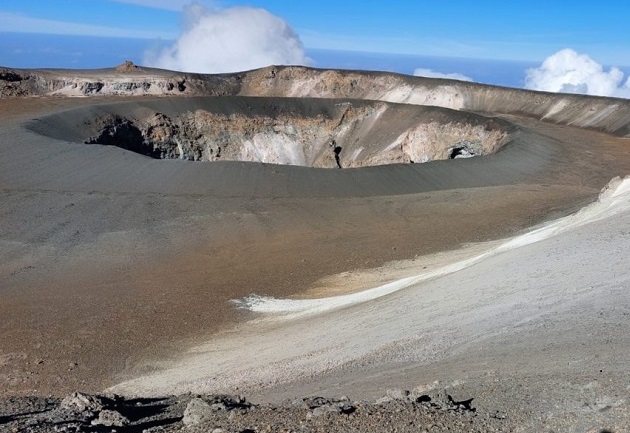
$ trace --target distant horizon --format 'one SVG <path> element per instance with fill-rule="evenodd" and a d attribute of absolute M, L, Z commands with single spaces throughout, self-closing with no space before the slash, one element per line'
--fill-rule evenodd
<path fill-rule="evenodd" d="M 625 18 L 630 10 L 630 4 L 620 3 L 612 7 L 569 7 L 562 3 L 533 0 L 525 4 L 510 4 L 497 0 L 486 0 L 483 5 L 461 0 L 428 4 L 411 0 L 400 0 L 395 7 L 381 2 L 369 2 L 321 0 L 317 2 L 289 2 L 277 0 L 78 0 L 23 0 L 19 2 L 5 2 L 0 8 L 0 29 L 6 32 L 91 36 L 176 40 L 200 24 L 205 32 L 195 33 L 197 45 L 203 48 L 212 44 L 212 38 L 236 48 L 270 37 L 276 46 L 263 45 L 266 50 L 276 50 L 286 42 L 297 37 L 307 49 L 326 49 L 365 52 L 542 62 L 547 57 L 564 48 L 570 48 L 593 57 L 601 64 L 630 64 L 630 52 L 627 48 L 628 34 Z M 229 33 L 229 39 L 220 38 Z"/>
<path fill-rule="evenodd" d="M 173 41 L 129 38 L 90 36 L 80 37 L 68 35 L 18 34 L 7 32 L 0 32 L 0 66 L 17 68 L 68 69 L 97 69 L 113 67 L 128 60 L 138 65 L 147 66 L 143 60 L 146 50 L 158 49 L 171 43 Z M 317 68 L 380 71 L 413 75 L 416 69 L 423 68 L 442 73 L 460 73 L 479 83 L 518 88 L 523 88 L 527 69 L 537 67 L 541 62 L 438 56 L 430 56 L 339 50 L 305 48 L 306 56 L 313 61 L 308 65 Z M 630 74 L 630 66 L 619 67 L 625 74 Z"/>
<path fill-rule="evenodd" d="M 136 64 L 143 64 L 139 57 L 147 50 L 161 48 L 173 43 L 175 39 L 154 39 L 99 36 L 83 36 L 56 34 L 8 32 L 0 30 L 0 63 L 7 67 L 24 68 L 30 68 L 19 61 L 24 61 L 23 55 L 30 54 L 43 54 L 56 55 L 62 58 L 81 58 L 87 53 L 74 51 L 78 45 L 61 47 L 50 46 L 51 42 L 56 43 L 81 42 L 93 49 L 99 47 L 87 43 L 87 41 L 102 41 L 106 43 L 108 49 L 114 48 L 112 56 L 125 50 L 137 59 Z M 354 57 L 358 56 L 378 58 L 402 58 L 415 59 L 419 58 L 436 59 L 449 59 L 465 61 L 484 61 L 534 65 L 545 59 L 537 61 L 461 56 L 431 55 L 404 53 L 396 53 L 381 51 L 351 50 L 346 49 L 316 48 L 304 46 L 305 53 L 328 53 L 349 54 Z M 40 49 L 33 48 L 33 43 L 36 39 L 39 42 L 45 42 Z M 103 66 L 88 66 L 84 69 L 97 69 Z M 38 61 L 30 57 L 27 62 Z M 7 64 L 7 58 L 9 63 L 14 61 L 18 64 Z M 19 43 L 28 48 L 18 47 Z M 139 47 L 144 50 L 138 51 Z"/>

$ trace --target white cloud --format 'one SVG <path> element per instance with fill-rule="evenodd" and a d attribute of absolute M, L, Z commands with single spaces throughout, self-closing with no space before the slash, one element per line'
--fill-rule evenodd
<path fill-rule="evenodd" d="M 413 75 L 431 78 L 436 78 L 449 79 L 472 82 L 474 80 L 467 76 L 460 73 L 445 73 L 434 71 L 430 69 L 419 68 L 415 70 Z"/>
<path fill-rule="evenodd" d="M 184 28 L 182 33 L 172 46 L 165 48 L 157 53 L 148 52 L 145 57 L 145 62 L 148 66 L 179 71 L 213 73 L 242 71 L 272 65 L 285 65 L 308 64 L 300 38 L 285 21 L 263 9 L 240 7 L 218 10 L 211 10 L 197 3 L 184 8 Z"/>
<path fill-rule="evenodd" d="M 540 67 L 527 70 L 525 84 L 526 89 L 554 92 L 575 93 L 602 96 L 609 96 L 630 98 L 630 78 L 623 85 L 624 74 L 620 69 L 613 67 L 606 71 L 603 66 L 585 54 L 579 54 L 571 49 L 563 49 L 546 58 Z"/>
<path fill-rule="evenodd" d="M 244 7 L 238 7 L 220 10 L 210 10 L 198 4 L 193 4 L 184 9 L 184 27 L 182 33 L 172 46 L 165 48 L 159 52 L 148 52 L 145 56 L 145 62 L 148 66 L 181 71 L 205 73 L 237 72 L 271 65 L 308 64 L 309 60 L 305 55 L 302 43 L 295 32 L 285 21 L 263 9 Z"/>
<path fill-rule="evenodd" d="M 161 31 L 155 31 L 135 30 L 104 26 L 77 23 L 53 20 L 42 19 L 30 17 L 26 15 L 4 12 L 0 12 L 0 29 L 5 32 L 28 33 L 69 35 L 82 36 L 117 37 L 125 38 L 154 39 L 162 38 L 169 39 L 174 39 L 174 35 L 169 34 Z"/>

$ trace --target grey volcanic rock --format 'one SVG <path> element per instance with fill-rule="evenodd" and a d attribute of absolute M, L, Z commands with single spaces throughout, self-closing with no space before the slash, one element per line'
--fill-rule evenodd
<path fill-rule="evenodd" d="M 62 400 L 59 408 L 71 411 L 82 412 L 97 412 L 103 409 L 105 403 L 101 397 L 86 394 L 79 392 L 75 392 Z"/>
<path fill-rule="evenodd" d="M 200 398 L 193 398 L 188 404 L 184 413 L 182 421 L 184 425 L 188 426 L 202 424 L 202 423 L 210 421 L 214 412 L 211 407 L 209 403 Z"/>
<path fill-rule="evenodd" d="M 306 432 L 339 431 L 357 432 L 374 431 L 382 432 L 397 431 L 401 432 L 434 431 L 462 431 L 479 432 L 505 431 L 513 426 L 512 414 L 505 412 L 479 413 L 470 405 L 470 401 L 437 403 L 429 396 L 419 401 L 397 400 L 377 405 L 366 402 L 350 403 L 344 400 L 321 398 L 305 398 L 302 404 L 296 405 L 292 403 L 252 405 L 240 397 L 212 395 L 205 395 L 191 398 L 189 395 L 150 399 L 121 399 L 115 402 L 95 396 L 85 396 L 89 399 L 110 402 L 92 419 L 78 418 L 70 412 L 60 410 L 60 401 L 29 398 L 0 399 L 0 426 L 8 431 L 48 433 L 63 431 L 84 432 L 102 431 L 106 427 L 120 428 L 116 431 L 204 432 L 213 431 L 233 432 L 254 431 L 301 431 Z"/>
<path fill-rule="evenodd" d="M 105 409 L 99 412 L 98 418 L 92 420 L 91 424 L 97 426 L 106 426 L 110 427 L 112 426 L 117 427 L 121 427 L 129 424 L 129 420 L 117 411 L 115 410 Z"/>
<path fill-rule="evenodd" d="M 185 409 L 182 420 L 183 424 L 189 426 L 202 424 L 210 422 L 216 418 L 216 412 L 222 411 L 241 410 L 248 410 L 253 406 L 242 397 L 222 395 L 223 396 L 214 396 L 196 397 L 190 400 Z"/>

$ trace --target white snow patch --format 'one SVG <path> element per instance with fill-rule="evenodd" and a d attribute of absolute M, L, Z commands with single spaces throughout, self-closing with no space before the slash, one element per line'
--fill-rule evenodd
<path fill-rule="evenodd" d="M 456 272 L 471 266 L 486 258 L 546 239 L 576 228 L 617 214 L 630 209 L 630 176 L 626 176 L 623 180 L 618 177 L 612 179 L 602 191 L 597 201 L 585 207 L 576 213 L 545 224 L 540 227 L 522 235 L 507 240 L 498 246 L 475 256 L 450 264 L 429 272 L 424 272 L 414 276 L 404 278 L 361 292 L 345 295 L 316 299 L 297 300 L 289 299 L 280 299 L 255 295 L 232 301 L 239 307 L 253 312 L 269 314 L 278 314 L 285 318 L 291 318 L 319 313 L 376 299 L 385 296 L 421 282 Z"/>

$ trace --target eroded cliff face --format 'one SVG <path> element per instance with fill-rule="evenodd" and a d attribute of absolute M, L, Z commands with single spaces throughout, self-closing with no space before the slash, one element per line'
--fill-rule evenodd
<path fill-rule="evenodd" d="M 428 106 L 437 106 L 456 110 L 507 115 L 523 115 L 550 122 L 604 131 L 621 136 L 630 136 L 630 100 L 527 91 L 452 80 L 434 79 L 379 72 L 324 70 L 295 66 L 275 66 L 240 73 L 213 75 L 183 73 L 138 67 L 132 64 L 124 64 L 116 68 L 90 71 L 54 70 L 23 70 L 0 68 L 0 97 L 31 96 L 86 96 L 109 95 L 146 96 L 230 96 L 340 98 L 363 99 Z"/>
<path fill-rule="evenodd" d="M 6 68 L 0 68 L 0 97 L 58 96 L 63 97 L 111 96 L 152 96 L 229 95 L 238 93 L 240 84 L 237 76 L 188 74 L 137 67 L 129 62 L 111 69 L 80 71 L 64 70 L 25 70 Z"/>
<path fill-rule="evenodd" d="M 324 168 L 347 168 L 398 163 L 413 163 L 491 154 L 505 144 L 514 128 L 508 124 L 480 116 L 433 108 L 395 105 L 382 102 L 367 103 L 347 100 L 323 101 L 312 99 L 307 113 L 287 101 L 267 107 L 266 112 L 241 110 L 229 113 L 215 110 L 210 100 L 206 108 L 167 115 L 161 112 L 144 110 L 142 115 L 126 116 L 122 114 L 110 113 L 85 120 L 81 126 L 93 134 L 85 139 L 85 143 L 113 145 L 155 158 L 200 161 L 247 161 Z"/>
<path fill-rule="evenodd" d="M 500 87 L 462 81 L 417 77 L 381 72 L 322 70 L 296 66 L 265 68 L 247 72 L 242 76 L 240 95 L 370 99 L 407 104 L 442 107 L 457 110 L 481 113 L 527 116 L 549 122 L 598 130 L 621 136 L 630 136 L 630 100 L 571 94 L 559 94 Z"/>
<path fill-rule="evenodd" d="M 364 99 L 417 105 L 436 106 L 457 110 L 464 108 L 465 96 L 460 87 L 460 82 L 445 80 L 429 80 L 422 78 L 389 73 L 333 70 L 322 70 L 296 66 L 290 67 L 271 67 L 248 72 L 243 76 L 240 94 L 245 95 L 299 97 L 343 98 Z"/>

